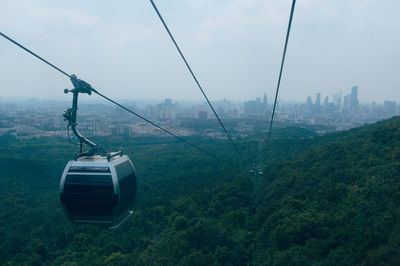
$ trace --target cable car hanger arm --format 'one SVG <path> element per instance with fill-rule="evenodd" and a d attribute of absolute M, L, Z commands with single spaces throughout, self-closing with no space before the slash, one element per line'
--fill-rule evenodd
<path fill-rule="evenodd" d="M 80 152 L 75 158 L 87 155 L 88 156 L 97 154 L 103 156 L 109 155 L 104 149 L 88 139 L 81 134 L 76 127 L 77 125 L 77 121 L 78 99 L 79 93 L 86 93 L 89 95 L 91 95 L 93 89 L 90 84 L 89 84 L 84 81 L 77 78 L 73 73 L 70 77 L 70 79 L 74 87 L 73 89 L 65 89 L 64 93 L 72 92 L 73 96 L 72 107 L 66 110 L 63 115 L 65 120 L 68 121 L 68 125 L 72 130 L 74 134 L 78 139 L 80 143 Z M 82 153 L 82 144 L 86 144 L 90 147 L 89 151 Z"/>

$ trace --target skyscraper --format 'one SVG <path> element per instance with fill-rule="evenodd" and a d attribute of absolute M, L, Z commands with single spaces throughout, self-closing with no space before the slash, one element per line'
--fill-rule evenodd
<path fill-rule="evenodd" d="M 262 113 L 264 116 L 268 116 L 268 109 L 267 100 L 267 96 L 268 95 L 264 94 L 262 105 Z"/>
<path fill-rule="evenodd" d="M 344 95 L 343 109 L 344 111 L 349 112 L 351 109 L 351 95 L 346 95 L 345 97 Z"/>
<path fill-rule="evenodd" d="M 342 96 L 341 92 L 337 93 L 333 96 L 333 102 L 337 109 L 338 110 L 340 110 L 342 106 L 341 107 L 342 103 Z"/>
<path fill-rule="evenodd" d="M 257 97 L 255 100 L 251 100 L 244 103 L 244 112 L 246 115 L 257 116 L 266 116 L 267 114 L 267 98 L 266 94 L 264 94 L 263 99 L 261 102 L 261 97 Z"/>
<path fill-rule="evenodd" d="M 359 104 L 358 97 L 358 86 L 353 86 L 352 89 L 350 103 L 350 107 L 353 112 L 358 111 Z"/>
<path fill-rule="evenodd" d="M 306 102 L 307 105 L 310 106 L 312 105 L 312 100 L 310 96 L 308 96 Z"/>
<path fill-rule="evenodd" d="M 318 93 L 316 95 L 316 103 L 314 104 L 318 105 L 321 105 L 321 95 L 322 94 Z"/>
<path fill-rule="evenodd" d="M 385 118 L 389 118 L 393 117 L 396 113 L 396 102 L 394 101 L 384 101 L 383 111 L 384 113 Z"/>
<path fill-rule="evenodd" d="M 324 106 L 327 107 L 329 103 L 329 98 L 327 95 L 324 100 Z"/>
<path fill-rule="evenodd" d="M 354 99 L 357 99 L 358 95 L 358 86 L 353 86 L 352 89 L 352 93 L 351 94 Z"/>

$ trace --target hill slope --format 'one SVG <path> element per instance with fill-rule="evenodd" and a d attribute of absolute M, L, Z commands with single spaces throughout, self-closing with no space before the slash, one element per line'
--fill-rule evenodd
<path fill-rule="evenodd" d="M 238 162 L 230 163 L 233 156 L 227 146 L 210 145 L 204 140 L 195 140 L 211 151 L 225 155 L 228 161 L 222 163 L 202 156 L 177 143 L 145 145 L 134 140 L 111 140 L 108 146 L 124 146 L 127 153 L 134 159 L 139 177 L 139 190 L 134 216 L 114 232 L 95 226 L 75 226 L 70 224 L 61 212 L 58 200 L 58 179 L 72 149 L 57 140 L 25 144 L 8 144 L 0 148 L 0 161 L 2 172 L 0 180 L 0 211 L 2 215 L 0 222 L 0 264 L 22 264 L 133 265 L 314 265 L 395 265 L 399 261 L 400 235 L 400 118 L 394 118 L 373 125 L 320 137 L 303 130 L 291 129 L 281 130 L 268 149 L 264 151 L 265 175 L 259 181 L 258 205 L 252 205 L 253 177 L 249 175 L 247 166 Z M 254 158 L 258 146 L 255 140 L 243 140 L 242 147 L 248 147 L 244 152 L 248 158 Z M 43 156 L 37 156 L 39 150 Z"/>
<path fill-rule="evenodd" d="M 262 190 L 259 211 L 259 224 L 258 240 L 264 248 L 271 264 L 286 264 L 290 262 L 301 264 L 326 263 L 330 265 L 348 265 L 361 263 L 375 265 L 383 262 L 394 265 L 400 260 L 399 246 L 400 182 L 400 118 L 393 119 L 349 131 L 322 137 L 310 149 L 294 159 L 281 162 L 264 170 L 267 174 Z M 259 261 L 265 258 L 261 255 Z"/>

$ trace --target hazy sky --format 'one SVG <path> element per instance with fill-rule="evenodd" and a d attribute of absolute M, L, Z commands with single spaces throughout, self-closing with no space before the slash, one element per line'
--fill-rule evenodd
<path fill-rule="evenodd" d="M 148 0 L 122 1 L 100 0 L 93 1 L 15 0 L 0 0 L 0 31 L 25 45 L 69 73 L 74 73 L 105 94 L 114 98 L 145 99 L 160 98 L 189 99 L 198 100 L 202 97 Z M 298 0 L 297 2 L 281 88 L 280 99 L 290 101 L 304 101 L 309 94 L 314 98 L 317 92 L 330 97 L 336 92 L 349 93 L 353 85 L 359 85 L 360 102 L 381 101 L 388 99 L 400 101 L 400 80 L 399 76 L 400 48 L 400 2 L 385 0 Z M 275 90 L 290 8 L 292 0 L 155 0 L 166 21 L 211 101 L 226 98 L 234 100 L 246 100 L 267 94 L 271 99 Z M 0 96 L 7 97 L 15 96 L 53 98 L 63 98 L 63 88 L 72 86 L 67 78 L 5 40 L 0 38 Z"/>

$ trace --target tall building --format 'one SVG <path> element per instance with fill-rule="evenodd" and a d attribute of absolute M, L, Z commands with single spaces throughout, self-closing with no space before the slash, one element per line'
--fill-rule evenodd
<path fill-rule="evenodd" d="M 308 96 L 306 102 L 307 106 L 311 106 L 312 105 L 312 101 L 311 96 Z"/>
<path fill-rule="evenodd" d="M 329 98 L 327 95 L 324 100 L 324 106 L 327 107 L 329 103 Z"/>
<path fill-rule="evenodd" d="M 321 95 L 322 94 L 318 93 L 316 95 L 316 103 L 314 104 L 318 105 L 321 105 Z"/>
<path fill-rule="evenodd" d="M 351 110 L 351 95 L 346 95 L 345 97 L 344 95 L 343 102 L 343 106 L 342 110 L 348 112 Z"/>
<path fill-rule="evenodd" d="M 246 115 L 254 115 L 256 112 L 256 101 L 252 100 L 253 101 L 248 101 L 244 103 L 244 111 Z"/>
<path fill-rule="evenodd" d="M 164 100 L 164 105 L 167 106 L 172 106 L 172 99 L 168 98 L 167 98 L 165 99 Z"/>
<path fill-rule="evenodd" d="M 199 111 L 198 114 L 198 118 L 199 120 L 203 120 L 203 121 L 207 120 L 208 117 L 206 116 L 208 116 L 207 111 Z"/>
<path fill-rule="evenodd" d="M 342 109 L 343 111 L 348 113 L 357 114 L 359 109 L 358 90 L 358 86 L 353 86 L 351 90 L 351 94 L 345 95 L 343 101 L 343 105 Z"/>
<path fill-rule="evenodd" d="M 170 99 L 165 99 L 164 102 L 157 104 L 156 109 L 157 115 L 157 119 L 165 120 L 165 119 L 169 120 L 172 119 L 176 119 L 176 105 L 172 103 L 172 100 Z"/>
<path fill-rule="evenodd" d="M 101 120 L 95 119 L 97 120 L 92 121 L 92 127 L 94 132 L 97 133 L 101 132 L 105 130 L 105 126 L 102 120 Z"/>
<path fill-rule="evenodd" d="M 357 100 L 358 96 L 358 86 L 354 86 L 353 85 L 352 90 L 351 94 L 353 99 Z"/>
<path fill-rule="evenodd" d="M 354 113 L 354 111 L 358 111 L 359 106 L 358 93 L 358 86 L 353 86 L 352 88 L 350 104 L 351 105 L 351 109 Z"/>
<path fill-rule="evenodd" d="M 265 111 L 266 107 L 266 99 L 267 101 L 266 94 L 263 98 L 263 102 L 261 102 L 261 98 L 259 97 L 255 98 L 257 99 L 255 100 L 248 101 L 244 103 L 244 112 L 246 115 L 255 116 L 260 116 L 260 115 L 264 116 L 266 113 Z"/>
<path fill-rule="evenodd" d="M 396 114 L 396 102 L 394 101 L 384 101 L 383 112 L 384 112 L 384 116 L 385 118 L 389 118 L 395 116 Z"/>
<path fill-rule="evenodd" d="M 262 112 L 264 116 L 268 116 L 268 109 L 267 100 L 267 96 L 265 92 L 263 99 L 262 106 L 262 110 L 263 108 Z"/>
<path fill-rule="evenodd" d="M 341 107 L 342 103 L 342 96 L 341 92 L 337 93 L 333 96 L 333 104 L 336 106 L 337 110 L 340 110 L 342 106 Z"/>
<path fill-rule="evenodd" d="M 147 118 L 152 119 L 156 119 L 157 117 L 157 112 L 155 107 L 150 105 L 148 105 L 145 110 L 146 116 Z"/>
<path fill-rule="evenodd" d="M 120 128 L 119 129 L 118 135 L 120 136 L 129 137 L 132 135 L 132 128 L 129 126 L 124 126 Z"/>

